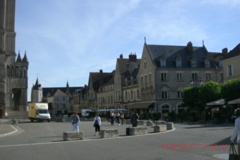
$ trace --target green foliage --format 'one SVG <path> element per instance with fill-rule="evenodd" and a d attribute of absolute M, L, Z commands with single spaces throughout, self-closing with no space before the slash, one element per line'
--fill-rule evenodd
<path fill-rule="evenodd" d="M 204 83 L 200 86 L 199 93 L 199 100 L 201 104 L 201 106 L 205 106 L 206 104 L 206 103 L 219 99 L 221 95 L 221 85 L 220 87 L 219 83 L 212 81 L 208 81 L 210 82 Z"/>
<path fill-rule="evenodd" d="M 188 88 L 184 88 L 183 93 L 183 102 L 185 106 L 191 107 L 198 106 L 199 100 L 199 88 L 197 87 L 186 87 Z"/>
<path fill-rule="evenodd" d="M 223 85 L 222 88 L 222 97 L 225 98 L 226 101 L 229 101 L 235 99 L 240 98 L 240 78 L 238 78 L 236 79 L 230 80 Z"/>

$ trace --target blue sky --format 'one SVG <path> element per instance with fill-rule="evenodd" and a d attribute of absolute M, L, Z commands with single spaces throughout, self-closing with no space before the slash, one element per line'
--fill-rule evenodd
<path fill-rule="evenodd" d="M 88 83 L 89 72 L 97 72 L 101 69 L 105 72 L 110 72 L 115 69 L 116 61 L 121 52 L 126 59 L 130 53 L 136 53 L 138 58 L 141 58 L 144 40 L 145 36 L 147 44 L 170 45 L 185 45 L 190 41 L 196 46 L 202 46 L 202 40 L 209 51 L 214 52 L 219 52 L 226 47 L 231 50 L 239 43 L 240 27 L 240 0 L 202 0 L 198 1 L 188 0 L 86 0 L 16 0 L 15 30 L 17 34 L 16 39 L 16 52 L 20 52 L 22 57 L 26 49 L 29 65 L 29 94 L 32 86 L 38 77 L 43 87 L 65 87 L 68 80 L 70 87 L 83 86 Z"/>

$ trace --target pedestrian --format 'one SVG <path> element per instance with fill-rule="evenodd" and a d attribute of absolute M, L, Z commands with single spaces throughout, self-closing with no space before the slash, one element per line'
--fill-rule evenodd
<path fill-rule="evenodd" d="M 239 108 L 235 110 L 235 113 L 237 118 L 235 120 L 235 124 L 234 131 L 230 139 L 230 143 L 233 144 L 234 144 L 234 140 L 235 140 L 237 136 L 237 141 L 236 141 L 238 145 L 238 154 L 240 154 L 240 108 Z"/>
<path fill-rule="evenodd" d="M 94 136 L 97 136 L 97 133 L 100 132 L 101 119 L 99 115 L 97 113 L 94 118 L 94 122 L 95 132 Z"/>
<path fill-rule="evenodd" d="M 124 122 L 124 114 L 122 112 L 120 115 L 121 123 L 122 126 Z"/>
<path fill-rule="evenodd" d="M 114 111 L 113 113 L 112 111 L 110 116 L 111 120 L 111 125 L 114 125 L 115 117 Z"/>
<path fill-rule="evenodd" d="M 77 112 L 74 112 L 72 116 L 71 115 L 72 123 L 72 131 L 74 132 L 76 132 L 74 131 L 79 132 L 80 119 L 78 115 L 77 116 Z"/>
<path fill-rule="evenodd" d="M 116 119 L 118 124 L 120 125 L 120 115 L 119 111 L 116 115 Z"/>
<path fill-rule="evenodd" d="M 132 127 L 137 127 L 137 126 L 139 119 L 139 115 L 135 112 L 136 113 L 132 114 L 130 118 L 131 118 Z"/>

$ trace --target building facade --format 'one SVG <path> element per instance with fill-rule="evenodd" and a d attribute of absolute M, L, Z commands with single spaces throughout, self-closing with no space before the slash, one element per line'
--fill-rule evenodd
<path fill-rule="evenodd" d="M 145 104 L 150 104 L 154 101 L 154 108 L 155 112 L 165 113 L 166 112 L 171 112 L 173 111 L 177 113 L 182 111 L 184 109 L 182 105 L 182 95 L 184 87 L 189 87 L 194 85 L 198 86 L 205 82 L 212 80 L 213 81 L 218 81 L 219 74 L 221 74 L 221 72 L 217 70 L 217 68 L 214 61 L 207 50 L 204 45 L 201 47 L 194 47 L 190 41 L 186 46 L 153 45 L 149 45 L 145 43 L 142 55 L 142 58 L 138 75 L 139 84 L 140 88 L 140 96 L 142 102 L 150 102 Z"/>
<path fill-rule="evenodd" d="M 15 0 L 0 0 L 0 116 L 7 116 L 12 111 L 25 111 L 27 106 L 27 99 L 28 77 L 28 66 L 29 64 L 27 59 L 26 52 L 22 59 L 19 52 L 16 56 L 15 49 L 15 40 L 16 34 L 14 29 L 15 27 Z"/>
<path fill-rule="evenodd" d="M 225 82 L 232 79 L 239 78 L 240 78 L 240 62 L 239 64 L 240 60 L 240 44 L 237 45 L 237 46 L 228 53 L 226 53 L 222 62 L 223 66 L 224 78 L 224 82 Z"/>

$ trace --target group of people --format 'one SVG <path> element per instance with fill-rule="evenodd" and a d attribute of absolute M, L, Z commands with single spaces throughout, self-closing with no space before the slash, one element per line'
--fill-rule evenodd
<path fill-rule="evenodd" d="M 77 112 L 74 112 L 72 116 L 71 115 L 72 125 L 72 132 L 79 132 L 80 118 L 77 114 Z M 93 125 L 95 129 L 95 134 L 93 135 L 97 136 L 100 131 L 101 119 L 97 113 L 94 118 L 94 125 Z"/>
<path fill-rule="evenodd" d="M 77 113 L 78 112 L 74 112 L 72 116 L 71 115 L 72 125 L 72 132 L 79 132 L 80 118 Z M 119 112 L 115 114 L 113 111 L 110 116 L 111 120 L 111 125 L 114 125 L 115 120 L 116 118 L 116 120 L 119 125 L 123 125 L 124 123 L 124 115 L 123 113 L 119 113 Z M 95 134 L 93 135 L 97 136 L 99 133 L 100 132 L 101 120 L 100 116 L 97 113 L 94 118 L 94 123 L 93 125 L 95 129 Z M 136 113 L 132 113 L 134 114 L 130 114 L 130 116 L 132 127 L 137 127 L 137 126 L 139 119 L 139 115 Z M 121 124 L 120 122 L 121 120 Z"/>
<path fill-rule="evenodd" d="M 123 125 L 124 123 L 124 114 L 122 113 L 117 112 L 119 113 L 117 113 L 111 112 L 110 117 L 111 121 L 111 125 L 114 125 L 115 121 L 116 119 L 116 121 L 119 125 Z M 139 117 L 138 113 L 132 113 L 134 114 L 130 114 L 130 118 L 132 126 L 133 127 L 137 127 L 138 121 L 139 121 Z M 121 120 L 121 124 L 120 122 Z"/>
<path fill-rule="evenodd" d="M 122 113 L 116 112 L 118 113 L 112 112 L 110 113 L 111 125 L 115 125 L 114 124 L 116 120 L 116 123 L 120 124 L 118 125 L 123 125 L 124 123 L 124 114 Z"/>

